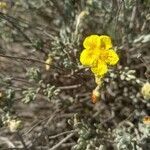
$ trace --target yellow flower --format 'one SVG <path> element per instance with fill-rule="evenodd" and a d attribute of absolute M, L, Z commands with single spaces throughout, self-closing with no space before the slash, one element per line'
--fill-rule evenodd
<path fill-rule="evenodd" d="M 82 52 L 80 56 L 80 61 L 84 66 L 91 67 L 91 71 L 97 76 L 102 76 L 106 73 L 108 72 L 108 65 L 116 65 L 119 60 L 119 58 L 117 54 L 113 49 L 112 47 L 113 47 L 110 37 L 105 35 L 100 36 L 96 35 L 92 35 L 85 38 L 85 39 L 83 43 L 84 48 L 85 48 Z"/>

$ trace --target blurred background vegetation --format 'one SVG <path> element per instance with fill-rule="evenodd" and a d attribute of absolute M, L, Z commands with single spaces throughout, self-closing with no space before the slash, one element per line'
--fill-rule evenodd
<path fill-rule="evenodd" d="M 146 150 L 150 149 L 150 120 L 143 117 L 149 116 L 150 100 L 149 68 L 150 60 L 149 50 L 150 46 L 150 0 L 63 0 L 59 1 L 53 0 L 1 0 L 0 3 L 0 149 L 51 150 L 136 150 Z M 120 58 L 120 63 L 114 68 L 110 69 L 109 73 L 105 76 L 103 86 L 100 91 L 101 95 L 100 101 L 95 104 L 91 103 L 91 94 L 96 85 L 93 75 L 89 69 L 82 67 L 78 59 L 83 48 L 82 43 L 85 37 L 92 34 L 108 35 L 112 38 L 114 46 Z"/>

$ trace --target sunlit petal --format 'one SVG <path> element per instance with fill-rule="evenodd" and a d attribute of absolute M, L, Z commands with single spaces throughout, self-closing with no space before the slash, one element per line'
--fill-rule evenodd
<path fill-rule="evenodd" d="M 91 70 L 94 74 L 98 76 L 102 76 L 109 71 L 108 70 L 106 63 L 100 60 L 99 59 L 97 66 L 96 67 L 92 67 Z"/>
<path fill-rule="evenodd" d="M 109 36 L 103 35 L 101 36 L 100 37 L 100 49 L 108 50 L 108 49 L 112 48 L 112 44 L 111 39 Z"/>
<path fill-rule="evenodd" d="M 93 35 L 86 37 L 83 43 L 84 48 L 89 49 L 94 49 L 99 48 L 100 44 L 100 36 L 96 35 Z"/>
<path fill-rule="evenodd" d="M 106 58 L 107 58 L 105 61 L 106 63 L 110 65 L 114 65 L 117 64 L 118 60 L 119 62 L 119 58 L 116 52 L 112 49 L 108 50 L 107 56 L 108 55 Z"/>
<path fill-rule="evenodd" d="M 80 61 L 82 64 L 83 65 L 91 67 L 95 66 L 97 62 L 98 58 L 99 50 L 90 50 L 84 49 L 86 50 L 83 50 L 80 56 Z"/>

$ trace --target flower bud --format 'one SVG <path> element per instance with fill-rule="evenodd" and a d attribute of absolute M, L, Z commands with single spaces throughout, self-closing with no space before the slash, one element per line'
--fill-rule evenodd
<path fill-rule="evenodd" d="M 47 71 L 49 70 L 52 63 L 52 59 L 49 55 L 47 59 L 45 62 L 46 63 L 45 68 Z"/>
<path fill-rule="evenodd" d="M 150 126 L 150 116 L 145 116 L 143 119 L 143 123 L 145 124 L 149 124 Z"/>
<path fill-rule="evenodd" d="M 99 88 L 101 87 L 98 86 L 93 90 L 92 95 L 92 102 L 95 103 L 100 100 L 100 93 Z"/>
<path fill-rule="evenodd" d="M 144 84 L 141 90 L 142 96 L 143 94 L 144 99 L 149 100 L 150 100 L 150 83 L 148 82 Z"/>

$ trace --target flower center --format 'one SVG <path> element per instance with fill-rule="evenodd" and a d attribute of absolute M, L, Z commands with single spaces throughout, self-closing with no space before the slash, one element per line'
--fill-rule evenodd
<path fill-rule="evenodd" d="M 99 59 L 101 59 L 103 61 L 107 60 L 108 56 L 108 52 L 105 50 L 100 50 Z"/>
<path fill-rule="evenodd" d="M 106 48 L 105 42 L 102 40 L 101 39 L 100 49 L 101 49 L 105 50 Z"/>

